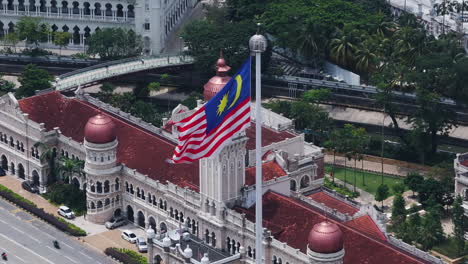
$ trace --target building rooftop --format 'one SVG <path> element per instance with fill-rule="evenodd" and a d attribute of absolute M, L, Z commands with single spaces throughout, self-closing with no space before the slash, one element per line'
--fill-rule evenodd
<path fill-rule="evenodd" d="M 308 197 L 315 201 L 319 203 L 323 203 L 326 207 L 333 209 L 335 209 L 339 212 L 345 214 L 347 214 L 351 216 L 358 212 L 359 210 L 358 208 L 354 207 L 349 204 L 331 196 L 328 194 L 322 191 L 311 194 L 312 195 L 308 195 Z"/>
<path fill-rule="evenodd" d="M 264 226 L 271 231 L 273 236 L 280 241 L 285 243 L 306 253 L 306 247 L 308 239 L 308 234 L 314 225 L 328 219 L 314 209 L 304 203 L 293 198 L 288 197 L 269 191 L 263 197 L 263 208 Z M 346 252 L 344 260 L 344 263 L 363 263 L 396 264 L 427 263 L 425 261 L 410 255 L 391 245 L 387 242 L 364 233 L 353 227 L 349 226 L 345 223 L 340 223 L 329 218 L 328 220 L 338 225 L 343 232 L 344 238 L 344 247 Z M 255 206 L 248 209 L 234 208 L 241 213 L 245 213 L 247 218 L 251 221 L 255 221 Z"/>
<path fill-rule="evenodd" d="M 279 164 L 275 161 L 270 161 L 268 162 L 264 162 L 262 165 L 262 177 L 264 182 L 267 181 L 280 177 L 288 175 L 287 174 Z M 246 168 L 245 179 L 245 184 L 249 186 L 254 185 L 255 183 L 255 178 L 256 172 L 255 174 L 256 167 L 248 167 L 250 168 Z"/>
<path fill-rule="evenodd" d="M 349 221 L 345 222 L 346 225 L 375 238 L 378 239 L 386 241 L 387 239 L 383 233 L 380 230 L 376 224 L 373 220 L 369 215 L 364 215 L 362 216 Z"/>

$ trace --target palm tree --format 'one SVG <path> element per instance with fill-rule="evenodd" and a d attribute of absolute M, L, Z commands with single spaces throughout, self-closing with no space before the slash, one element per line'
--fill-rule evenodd
<path fill-rule="evenodd" d="M 301 29 L 299 33 L 296 41 L 298 50 L 301 54 L 307 58 L 312 58 L 315 66 L 317 68 L 316 57 L 318 55 L 319 47 L 322 37 L 322 32 L 321 28 L 319 24 L 313 23 L 307 23 L 306 26 Z"/>
<path fill-rule="evenodd" d="M 437 14 L 437 15 L 441 15 L 443 16 L 442 21 L 442 34 L 445 34 L 445 15 L 449 14 L 449 12 L 454 12 L 454 4 L 449 0 L 445 0 L 441 3 L 437 3 L 433 6 Z"/>
<path fill-rule="evenodd" d="M 362 73 L 367 75 L 368 74 L 374 70 L 377 64 L 377 55 L 369 49 L 367 45 L 362 45 L 357 49 L 355 57 L 356 63 L 356 68 Z"/>
<path fill-rule="evenodd" d="M 82 175 L 83 163 L 82 161 L 78 161 L 76 160 L 63 157 L 60 161 L 61 161 L 57 167 L 57 171 L 61 181 L 66 181 L 64 182 L 69 183 L 73 173 L 78 173 L 76 174 Z"/>
<path fill-rule="evenodd" d="M 38 142 L 34 144 L 34 148 L 41 149 L 40 161 L 43 162 L 47 162 L 48 164 L 49 170 L 48 179 L 48 183 L 52 183 L 55 182 L 56 178 L 55 171 L 55 162 L 56 154 L 54 150 L 46 144 L 41 142 Z"/>
<path fill-rule="evenodd" d="M 337 29 L 337 37 L 331 40 L 330 45 L 330 55 L 335 61 L 344 66 L 350 66 L 354 60 L 355 44 L 354 44 L 356 39 L 352 32 L 348 32 Z"/>

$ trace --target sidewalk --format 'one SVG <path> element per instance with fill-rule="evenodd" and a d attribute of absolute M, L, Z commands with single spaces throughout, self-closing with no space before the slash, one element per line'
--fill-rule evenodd
<path fill-rule="evenodd" d="M 101 252 L 103 252 L 106 248 L 110 247 L 125 248 L 136 251 L 136 246 L 124 240 L 120 236 L 122 230 L 131 230 L 139 237 L 146 237 L 145 231 L 131 223 L 119 228 L 112 230 L 106 229 L 104 225 L 95 224 L 85 220 L 83 215 L 72 220 L 64 219 L 71 223 L 72 223 L 86 231 L 89 234 L 85 237 L 77 237 L 76 239 Z M 50 203 L 38 194 L 33 194 L 23 189 L 21 185 L 21 180 L 14 176 L 8 175 L 0 177 L 0 184 L 10 189 L 16 193 L 33 202 L 40 208 L 43 208 L 45 212 L 50 213 L 61 218 L 57 213 L 58 207 Z M 145 256 L 147 254 L 141 254 Z"/>
<path fill-rule="evenodd" d="M 397 160 L 384 159 L 384 173 L 387 174 L 399 176 L 406 177 L 408 173 L 412 172 L 416 172 L 424 174 L 428 171 L 429 167 L 417 164 L 413 164 L 406 162 L 397 161 Z M 362 168 L 362 162 L 364 162 L 363 166 L 364 170 L 368 171 L 381 173 L 382 169 L 382 165 L 380 161 L 374 161 L 380 157 L 366 156 L 365 160 L 357 161 L 357 166 L 359 169 Z M 336 164 L 340 166 L 345 166 L 345 157 L 336 155 Z M 332 154 L 325 154 L 325 163 L 329 164 L 333 164 L 334 158 Z M 350 168 L 354 168 L 354 160 L 348 161 L 346 165 Z M 369 160 L 370 158 L 375 160 Z M 391 162 L 392 164 L 388 164 Z M 400 163 L 400 165 L 397 164 Z"/>

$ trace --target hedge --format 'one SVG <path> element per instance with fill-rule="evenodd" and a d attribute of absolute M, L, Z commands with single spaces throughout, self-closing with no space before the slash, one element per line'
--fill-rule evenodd
<path fill-rule="evenodd" d="M 42 208 L 38 208 L 36 204 L 13 192 L 9 189 L 1 185 L 2 188 L 0 188 L 0 196 L 11 202 L 15 204 L 19 207 L 25 210 L 39 218 L 52 225 L 58 229 L 64 232 L 74 236 L 86 236 L 86 231 L 83 230 L 70 223 L 69 223 L 64 220 L 46 212 Z"/>
<path fill-rule="evenodd" d="M 147 259 L 143 256 L 134 251 L 127 249 L 111 247 L 112 248 L 106 248 L 104 252 L 107 255 L 125 264 L 147 264 Z"/>
<path fill-rule="evenodd" d="M 17 199 L 29 204 L 33 206 L 37 207 L 37 205 L 31 201 L 30 201 L 14 192 L 10 189 L 6 187 L 5 186 L 0 184 L 0 191 L 6 192 L 10 194 L 16 198 L 14 199 Z"/>

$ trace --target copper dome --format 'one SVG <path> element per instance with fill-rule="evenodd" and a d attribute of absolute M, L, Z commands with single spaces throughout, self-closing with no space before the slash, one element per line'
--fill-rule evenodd
<path fill-rule="evenodd" d="M 203 94 L 204 96 L 204 100 L 207 101 L 209 100 L 224 87 L 231 78 L 230 76 L 227 76 L 227 72 L 231 69 L 230 68 L 226 63 L 225 59 L 223 57 L 222 53 L 221 53 L 216 65 L 216 72 L 217 72 L 216 76 L 212 77 L 204 86 L 204 90 Z"/>
<path fill-rule="evenodd" d="M 308 246 L 311 251 L 318 253 L 326 254 L 330 253 L 334 253 L 338 252 L 343 249 L 343 234 L 339 227 L 335 224 L 329 221 L 324 221 L 314 225 L 308 236 Z"/>
<path fill-rule="evenodd" d="M 116 131 L 114 122 L 108 117 L 99 113 L 98 115 L 91 117 L 86 124 L 84 133 L 86 141 L 93 143 L 98 144 L 108 143 L 114 141 L 116 138 Z"/>

